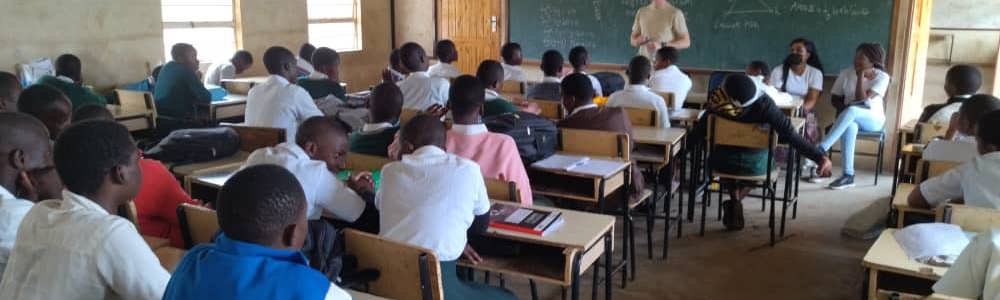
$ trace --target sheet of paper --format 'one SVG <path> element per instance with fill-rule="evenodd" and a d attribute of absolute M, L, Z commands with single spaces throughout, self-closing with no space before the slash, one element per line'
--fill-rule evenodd
<path fill-rule="evenodd" d="M 928 223 L 924 224 L 918 224 L 909 226 L 898 231 L 894 236 L 909 258 L 920 262 L 949 265 L 953 262 L 969 243 L 969 239 L 959 226 L 953 224 L 937 223 Z"/>
<path fill-rule="evenodd" d="M 569 170 L 574 167 L 587 162 L 590 158 L 583 156 L 556 154 L 532 164 L 533 167 L 546 169 Z"/>
<path fill-rule="evenodd" d="M 585 163 L 575 166 L 568 170 L 574 172 L 583 174 L 607 177 L 613 174 L 621 168 L 622 162 L 618 161 L 595 159 L 591 159 Z"/>

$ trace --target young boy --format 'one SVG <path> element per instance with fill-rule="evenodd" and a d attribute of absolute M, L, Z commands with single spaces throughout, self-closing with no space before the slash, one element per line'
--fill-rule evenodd
<path fill-rule="evenodd" d="M 315 72 L 311 59 L 316 49 L 316 47 L 309 43 L 303 43 L 300 47 L 296 61 L 297 77 L 306 76 Z"/>
<path fill-rule="evenodd" d="M 287 142 L 295 139 L 298 126 L 303 121 L 311 117 L 323 115 L 307 91 L 299 86 L 292 84 L 297 76 L 295 55 L 286 48 L 276 46 L 268 49 L 264 54 L 263 61 L 267 70 L 270 75 L 264 83 L 256 85 L 248 92 L 245 121 L 248 126 L 268 127 L 285 129 Z"/>
<path fill-rule="evenodd" d="M 341 59 L 339 55 L 335 50 L 325 47 L 321 47 L 313 53 L 312 61 L 315 71 L 306 77 L 299 77 L 297 84 L 309 92 L 312 99 L 322 99 L 331 95 L 342 101 L 347 101 L 346 91 L 339 81 L 339 67 L 341 63 Z"/>
<path fill-rule="evenodd" d="M 310 268 L 305 256 L 300 252 L 307 236 L 307 202 L 303 191 L 294 175 L 279 166 L 261 165 L 241 170 L 226 181 L 219 193 L 217 208 L 218 221 L 221 232 L 212 244 L 201 244 L 191 249 L 178 265 L 166 289 L 163 299 L 250 299 L 255 298 L 282 299 L 350 299 L 349 295 L 327 279 L 324 275 Z"/>
<path fill-rule="evenodd" d="M 657 112 L 657 123 L 659 127 L 666 128 L 670 128 L 669 110 L 664 99 L 660 96 L 652 92 L 647 84 L 651 75 L 652 67 L 648 58 L 644 56 L 635 56 L 630 62 L 627 72 L 629 79 L 629 85 L 624 90 L 613 93 L 608 100 L 607 106 L 612 107 L 627 107 L 653 110 Z"/>
<path fill-rule="evenodd" d="M 570 50 L 568 59 L 573 69 L 573 73 L 582 74 L 587 75 L 592 84 L 596 96 L 603 96 L 601 84 L 596 77 L 593 76 L 586 73 L 589 63 L 589 54 L 586 48 L 582 46 L 576 46 Z"/>
<path fill-rule="evenodd" d="M 509 80 L 521 82 L 527 81 L 524 72 L 524 71 L 521 67 L 523 60 L 523 55 L 521 45 L 518 43 L 511 42 L 503 45 L 501 49 L 501 56 L 503 60 L 502 65 L 504 73 L 504 82 Z"/>
<path fill-rule="evenodd" d="M 488 117 L 513 112 L 517 112 L 519 109 L 508 100 L 503 98 L 497 91 L 501 88 L 503 84 L 504 70 L 500 63 L 494 60 L 485 60 L 479 66 L 477 70 L 476 77 L 485 89 L 485 102 L 482 112 L 482 117 Z M 453 97 L 449 97 L 450 101 L 453 100 Z M 451 89 L 454 90 L 454 84 Z M 455 94 L 452 91 L 450 95 Z"/>
<path fill-rule="evenodd" d="M 932 208 L 940 206 L 951 200 L 960 202 L 970 206 L 996 209 L 1000 209 L 1000 191 L 995 187 L 1000 180 L 1000 131 L 995 130 L 1000 124 L 1000 111 L 995 110 L 982 116 L 977 125 L 976 137 L 980 156 L 941 175 L 930 179 L 920 184 L 911 193 L 908 198 L 908 203 L 911 207 L 920 208 Z"/>
<path fill-rule="evenodd" d="M 460 280 L 457 275 L 456 262 L 462 255 L 478 264 L 482 260 L 467 244 L 468 235 L 478 235 L 486 231 L 491 206 L 479 166 L 474 162 L 445 152 L 446 135 L 444 125 L 434 116 L 418 115 L 403 126 L 400 137 L 401 160 L 385 165 L 382 170 L 382 182 L 376 200 L 381 216 L 379 235 L 387 239 L 430 249 L 437 255 L 441 265 L 441 276 L 445 299 L 514 299 L 513 295 L 505 290 Z"/>
<path fill-rule="evenodd" d="M 961 253 L 955 262 L 941 278 L 934 284 L 933 289 L 935 293 L 966 299 L 996 299 L 1000 294 L 1000 247 L 1000 229 L 994 228 L 989 231 L 977 234 Z"/>
<path fill-rule="evenodd" d="M 437 43 L 434 50 L 434 54 L 438 59 L 439 62 L 432 66 L 428 70 L 428 76 L 437 77 L 451 79 L 459 76 L 463 74 L 452 64 L 458 60 L 458 53 L 455 44 L 450 40 L 442 40 Z"/>
<path fill-rule="evenodd" d="M 350 135 L 350 152 L 372 155 L 383 157 L 388 157 L 388 146 L 393 142 L 395 134 L 399 131 L 398 123 L 403 101 L 403 95 L 399 88 L 394 83 L 382 83 L 373 89 L 369 103 L 369 118 L 368 123 L 364 124 L 361 130 Z"/>
<path fill-rule="evenodd" d="M 17 99 L 22 91 L 22 87 L 17 77 L 12 73 L 0 71 L 0 112 L 11 112 L 16 111 Z"/>
<path fill-rule="evenodd" d="M 42 121 L 45 125 L 47 129 L 51 140 L 55 141 L 64 128 L 70 125 L 72 110 L 72 105 L 67 97 L 57 89 L 51 86 L 43 84 L 37 84 L 29 87 L 20 94 L 17 105 L 18 112 L 24 113 L 32 116 Z"/>
<path fill-rule="evenodd" d="M 71 54 L 63 54 L 57 58 L 55 68 L 56 76 L 45 75 L 37 80 L 36 84 L 46 84 L 55 87 L 68 97 L 72 104 L 73 109 L 89 104 L 98 104 L 103 105 L 107 103 L 104 97 L 96 94 L 88 88 L 82 85 L 82 64 L 79 58 Z"/>
<path fill-rule="evenodd" d="M 253 58 L 250 52 L 243 50 L 238 50 L 229 61 L 212 64 L 209 68 L 207 73 L 204 77 L 204 84 L 209 85 L 221 86 L 221 81 L 224 79 L 235 79 L 237 75 L 241 75 L 253 65 Z"/>
<path fill-rule="evenodd" d="M 433 77 L 428 74 L 427 69 L 428 64 L 425 50 L 418 44 L 410 42 L 403 45 L 400 49 L 400 58 L 404 68 L 409 72 L 406 79 L 399 83 L 399 87 L 402 92 L 404 97 L 403 108 L 423 111 L 435 105 L 442 106 L 446 106 L 450 84 L 448 80 L 440 77 Z"/>
<path fill-rule="evenodd" d="M 953 116 L 959 109 L 963 103 L 979 90 L 982 84 L 982 75 L 979 70 L 975 67 L 967 65 L 957 65 L 950 68 L 946 74 L 944 90 L 949 98 L 946 103 L 928 105 L 923 111 L 919 119 L 920 123 L 941 124 L 948 124 Z"/>
<path fill-rule="evenodd" d="M 542 82 L 529 86 L 526 92 L 527 99 L 538 99 L 556 101 L 562 101 L 562 96 L 560 86 L 563 71 L 564 59 L 562 55 L 557 50 L 547 50 L 542 56 L 540 67 L 544 75 Z"/>
<path fill-rule="evenodd" d="M 653 91 L 664 93 L 673 93 L 674 97 L 674 101 L 673 105 L 670 109 L 675 111 L 682 109 L 687 96 L 692 87 L 692 80 L 678 68 L 676 64 L 679 58 L 679 51 L 672 47 L 663 47 L 656 51 L 655 70 L 649 85 Z"/>
<path fill-rule="evenodd" d="M 400 57 L 400 53 L 399 49 L 393 49 L 389 57 L 389 64 L 383 72 L 382 75 L 382 82 L 385 83 L 385 82 L 398 83 L 405 79 L 406 75 L 403 68 Z"/>
<path fill-rule="evenodd" d="M 481 113 L 490 106 L 489 101 L 482 96 L 484 90 L 488 92 L 478 80 L 471 76 L 464 75 L 457 78 L 451 88 L 450 95 L 449 108 L 454 119 L 454 124 L 447 134 L 446 148 L 448 152 L 473 161 L 479 164 L 483 177 L 515 182 L 520 192 L 521 204 L 532 205 L 532 196 L 530 183 L 515 142 L 510 136 L 489 132 L 482 122 Z M 508 102 L 501 99 L 492 102 Z M 500 64 L 495 62 L 498 69 Z"/>
<path fill-rule="evenodd" d="M 199 62 L 197 58 L 197 52 L 194 47 L 189 44 L 180 43 L 174 45 L 171 50 L 172 61 L 165 64 L 156 78 L 156 84 L 154 90 L 154 94 L 157 112 L 159 117 L 157 123 L 164 131 L 168 132 L 173 129 L 193 127 L 193 120 L 197 119 L 198 113 L 197 107 L 211 104 L 211 95 L 199 78 Z"/>
<path fill-rule="evenodd" d="M 139 166 L 140 153 L 126 128 L 120 124 L 104 121 L 88 121 L 71 126 L 60 136 L 55 146 L 54 159 L 57 172 L 66 187 L 61 200 L 46 200 L 35 205 L 23 219 L 0 286 L 0 299 L 161 299 L 170 276 L 130 221 L 116 215 L 118 209 L 136 196 L 142 181 L 142 175 Z"/>

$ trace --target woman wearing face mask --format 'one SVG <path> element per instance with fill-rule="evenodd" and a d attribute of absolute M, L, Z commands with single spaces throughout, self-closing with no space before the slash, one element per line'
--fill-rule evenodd
<path fill-rule="evenodd" d="M 834 84 L 832 92 L 832 102 L 838 112 L 838 116 L 829 133 L 818 146 L 824 151 L 828 151 L 836 141 L 840 140 L 843 152 L 843 163 L 844 175 L 830 184 L 829 188 L 839 190 L 854 187 L 854 153 L 856 138 L 859 131 L 869 132 L 882 130 L 885 121 L 884 100 L 890 81 L 890 77 L 884 70 L 884 51 L 878 43 L 863 43 L 857 47 L 854 59 L 854 67 L 843 70 Z"/>
<path fill-rule="evenodd" d="M 813 110 L 823 89 L 823 67 L 818 50 L 813 42 L 805 38 L 797 38 L 789 44 L 789 54 L 780 66 L 776 67 L 771 73 L 769 83 L 780 91 L 789 94 L 793 97 L 803 100 L 802 114 L 806 119 L 804 139 L 814 144 L 819 141 L 819 132 L 816 118 Z M 818 177 L 815 173 L 815 166 L 811 161 L 807 161 L 806 179 L 812 182 L 818 182 Z"/>

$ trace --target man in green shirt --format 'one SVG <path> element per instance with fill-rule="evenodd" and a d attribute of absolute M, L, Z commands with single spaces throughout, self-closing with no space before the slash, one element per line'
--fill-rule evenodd
<path fill-rule="evenodd" d="M 509 100 L 505 99 L 497 92 L 503 83 L 504 73 L 502 65 L 498 61 L 492 60 L 485 60 L 479 65 L 476 76 L 482 84 L 486 87 L 485 94 L 485 101 L 483 112 L 483 117 L 487 117 L 509 113 L 518 111 L 518 108 L 512 104 Z"/>
<path fill-rule="evenodd" d="M 104 97 L 96 94 L 89 88 L 82 85 L 82 64 L 80 59 L 74 55 L 70 54 L 63 54 L 57 58 L 55 66 L 56 76 L 47 75 L 42 77 L 37 80 L 36 84 L 46 84 L 54 87 L 59 90 L 68 97 L 74 109 L 90 104 L 105 105 L 106 101 Z"/>
<path fill-rule="evenodd" d="M 171 50 L 172 61 L 164 64 L 157 78 L 154 93 L 157 111 L 160 117 L 158 121 L 159 127 L 165 132 L 177 129 L 195 127 L 199 106 L 206 106 L 211 103 L 211 94 L 205 87 L 200 79 L 199 66 L 196 49 L 191 44 L 179 43 L 173 46 Z"/>
<path fill-rule="evenodd" d="M 393 141 L 395 135 L 399 129 L 398 123 L 403 101 L 403 95 L 401 91 L 394 83 L 388 82 L 378 85 L 373 89 L 369 103 L 369 120 L 360 131 L 352 133 L 349 140 L 350 152 L 384 157 L 388 157 L 388 147 Z"/>
<path fill-rule="evenodd" d="M 313 99 L 320 99 L 332 95 L 341 101 L 346 100 L 346 90 L 340 85 L 339 78 L 339 68 L 341 61 L 339 54 L 335 50 L 325 47 L 321 47 L 314 52 L 312 58 L 312 63 L 315 71 L 308 75 L 298 79 L 298 85 L 307 90 Z"/>

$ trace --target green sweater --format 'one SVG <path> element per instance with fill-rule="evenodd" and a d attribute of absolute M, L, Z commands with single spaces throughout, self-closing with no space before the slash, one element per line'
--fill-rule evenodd
<path fill-rule="evenodd" d="M 516 112 L 519 110 L 512 103 L 506 100 L 501 98 L 495 99 L 487 99 L 484 105 L 483 116 L 487 117 L 509 113 Z"/>
<path fill-rule="evenodd" d="M 350 152 L 384 157 L 388 157 L 388 146 L 393 142 L 395 134 L 399 129 L 398 125 L 369 133 L 356 132 L 352 133 L 349 140 L 350 148 Z"/>
<path fill-rule="evenodd" d="M 89 104 L 105 105 L 106 101 L 104 97 L 96 94 L 88 88 L 78 84 L 64 81 L 54 76 L 47 75 L 38 79 L 36 83 L 39 84 L 44 84 L 52 86 L 59 90 L 68 97 L 72 104 L 73 110 Z"/>
<path fill-rule="evenodd" d="M 199 105 L 207 105 L 211 103 L 211 94 L 206 88 L 195 72 L 176 62 L 172 61 L 164 64 L 157 78 L 154 93 L 158 115 L 180 119 L 193 118 L 197 116 L 198 108 Z"/>
<path fill-rule="evenodd" d="M 346 91 L 339 83 L 324 79 L 310 79 L 306 77 L 300 77 L 296 83 L 310 93 L 310 96 L 314 99 L 324 98 L 328 95 L 332 94 L 340 100 L 346 100 Z"/>

